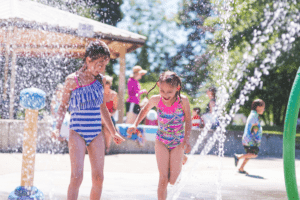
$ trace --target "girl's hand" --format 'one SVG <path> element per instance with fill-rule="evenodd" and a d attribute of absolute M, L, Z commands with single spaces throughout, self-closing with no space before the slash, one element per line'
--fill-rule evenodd
<path fill-rule="evenodd" d="M 51 132 L 51 138 L 56 139 L 58 138 L 60 134 L 59 135 L 59 131 L 60 130 L 56 129 L 55 130 Z"/>
<path fill-rule="evenodd" d="M 65 138 L 60 136 L 60 130 L 56 129 L 51 133 L 51 137 L 56 140 L 60 141 L 64 141 L 67 139 Z"/>
<path fill-rule="evenodd" d="M 119 144 L 120 144 L 126 140 L 124 139 L 117 131 L 113 137 L 114 142 L 118 145 Z"/>
<path fill-rule="evenodd" d="M 190 153 L 191 151 L 191 147 L 190 143 L 186 141 L 184 145 L 185 149 L 185 153 Z"/>
<path fill-rule="evenodd" d="M 137 127 L 133 125 L 127 129 L 127 138 L 131 138 L 132 134 L 135 134 L 137 130 Z"/>
<path fill-rule="evenodd" d="M 136 133 L 138 137 L 143 138 L 143 136 L 140 130 L 136 129 Z"/>

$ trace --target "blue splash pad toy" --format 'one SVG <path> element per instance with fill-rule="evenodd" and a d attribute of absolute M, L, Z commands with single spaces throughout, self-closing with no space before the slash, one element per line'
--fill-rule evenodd
<path fill-rule="evenodd" d="M 119 129 L 121 135 L 125 137 L 129 136 L 127 134 L 127 129 L 132 125 L 130 124 L 117 124 L 117 128 Z M 129 139 L 133 140 L 137 140 L 139 137 L 138 138 L 137 134 L 132 134 L 131 138 Z M 139 130 L 143 135 L 144 131 L 143 128 L 142 128 L 139 126 L 138 125 L 137 130 Z"/>
<path fill-rule="evenodd" d="M 45 102 L 46 94 L 44 91 L 37 88 L 26 88 L 28 89 L 23 89 L 20 94 L 20 102 L 21 106 L 27 109 L 32 109 L 37 110 L 41 109 L 45 107 Z"/>
<path fill-rule="evenodd" d="M 11 192 L 8 198 L 8 200 L 44 200 L 44 194 L 39 190 L 35 187 L 29 187 L 19 186 L 12 192 Z"/>

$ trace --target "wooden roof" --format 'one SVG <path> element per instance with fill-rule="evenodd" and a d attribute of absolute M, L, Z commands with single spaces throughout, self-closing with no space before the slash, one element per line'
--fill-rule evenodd
<path fill-rule="evenodd" d="M 86 18 L 64 11 L 29 0 L 1 0 L 0 13 L 0 51 L 1 53 L 5 52 L 6 44 L 8 44 L 12 46 L 19 56 L 52 56 L 59 55 L 69 57 L 83 57 L 85 50 L 85 48 L 89 41 L 97 39 L 101 39 L 108 44 L 111 51 L 111 58 L 116 59 L 120 54 L 120 48 L 125 45 L 127 54 L 128 53 L 140 47 L 145 43 L 146 37 L 141 35 L 137 34 L 111 26 L 102 23 L 91 19 Z M 94 36 L 91 38 L 83 37 L 78 35 L 78 28 L 79 24 L 85 24 L 92 25 L 94 29 Z"/>

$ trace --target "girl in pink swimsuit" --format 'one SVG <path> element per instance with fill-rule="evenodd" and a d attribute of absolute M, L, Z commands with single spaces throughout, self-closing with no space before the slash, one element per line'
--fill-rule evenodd
<path fill-rule="evenodd" d="M 184 151 L 188 154 L 191 150 L 189 139 L 192 125 L 191 120 L 190 106 L 188 98 L 180 94 L 181 88 L 181 81 L 177 74 L 170 71 L 166 71 L 160 75 L 159 79 L 153 88 L 148 93 L 157 86 L 159 87 L 159 95 L 153 95 L 148 102 L 142 109 L 134 123 L 126 132 L 130 135 L 136 132 L 138 124 L 144 119 L 147 114 L 154 106 L 157 108 L 158 118 L 158 130 L 156 135 L 155 148 L 156 158 L 160 176 L 157 194 L 159 200 L 167 198 L 167 185 L 169 183 L 174 185 L 181 171 L 184 155 Z"/>

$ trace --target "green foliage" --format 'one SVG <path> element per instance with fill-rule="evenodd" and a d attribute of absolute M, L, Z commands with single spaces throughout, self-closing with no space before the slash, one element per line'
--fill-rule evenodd
<path fill-rule="evenodd" d="M 121 12 L 120 7 L 123 3 L 123 0 L 90 0 L 92 1 L 95 8 L 93 14 L 95 15 L 95 19 L 103 23 L 115 26 L 123 17 L 123 13 Z"/>
<path fill-rule="evenodd" d="M 191 95 L 195 97 L 196 96 L 196 92 L 199 88 L 202 82 L 204 82 L 207 77 L 208 72 L 206 67 L 208 63 L 208 55 L 206 54 L 204 49 L 206 48 L 207 44 L 205 43 L 206 33 L 214 30 L 212 28 L 204 25 L 204 21 L 211 15 L 212 10 L 212 6 L 209 0 L 182 0 L 183 5 L 180 10 L 177 17 L 175 18 L 179 26 L 183 26 L 189 33 L 187 37 L 187 42 L 183 43 L 178 49 L 178 53 L 173 60 L 174 65 L 184 66 L 185 70 L 181 72 L 181 76 L 186 85 L 185 90 L 187 92 Z"/>
<path fill-rule="evenodd" d="M 245 85 L 249 78 L 254 76 L 254 70 L 262 71 L 260 66 L 268 67 L 262 75 L 260 80 L 264 83 L 262 87 L 258 87 L 253 91 L 248 91 L 249 100 L 241 107 L 240 111 L 247 116 L 250 112 L 251 103 L 255 99 L 259 98 L 264 100 L 266 104 L 266 111 L 262 117 L 266 124 L 274 124 L 283 126 L 289 94 L 299 65 L 300 59 L 299 50 L 300 40 L 297 36 L 294 42 L 285 44 L 277 42 L 289 32 L 291 27 L 288 24 L 292 21 L 299 24 L 299 12 L 300 2 L 287 1 L 280 5 L 288 5 L 283 7 L 285 14 L 279 12 L 280 17 L 278 18 L 279 22 L 273 22 L 276 18 L 274 13 L 279 11 L 278 6 L 278 2 L 270 0 L 238 0 L 231 4 L 233 9 L 230 14 L 232 15 L 227 22 L 227 26 L 231 32 L 228 48 L 229 64 L 228 72 L 222 71 L 224 63 L 223 59 L 226 52 L 224 48 L 225 40 L 224 36 L 225 30 L 220 28 L 220 18 L 216 17 L 207 18 L 204 24 L 212 26 L 218 27 L 213 40 L 209 41 L 210 44 L 208 50 L 214 56 L 210 59 L 208 68 L 210 79 L 215 81 L 217 86 L 221 86 L 224 82 L 217 81 L 226 78 L 228 84 L 235 82 L 236 87 L 232 87 L 231 100 L 226 109 L 229 110 L 239 97 Z M 279 56 L 269 62 L 264 63 L 264 59 L 271 55 L 275 55 L 275 51 Z M 247 61 L 248 58 L 252 58 L 252 63 Z M 262 24 L 272 24 L 272 26 L 267 26 Z M 264 36 L 264 41 L 259 40 Z M 241 68 L 243 64 L 245 69 Z M 220 11 L 220 15 L 224 11 Z"/>
<path fill-rule="evenodd" d="M 205 17 L 210 13 L 210 5 L 208 0 L 197 0 L 199 1 L 185 0 L 181 2 L 185 7 L 179 6 L 179 14 L 172 16 L 168 16 L 165 5 L 163 1 L 151 0 L 147 1 L 141 0 L 130 0 L 128 4 L 123 3 L 122 8 L 125 18 L 117 25 L 121 28 L 147 36 L 146 44 L 140 49 L 132 53 L 134 58 L 130 66 L 139 65 L 150 72 L 140 82 L 156 81 L 160 73 L 166 70 L 170 70 L 179 74 L 183 81 L 183 90 L 191 95 L 195 95 L 196 91 L 206 75 L 206 71 L 205 67 L 207 59 L 203 54 L 203 49 L 205 45 L 204 38 L 205 32 L 204 27 L 201 27 Z"/>

